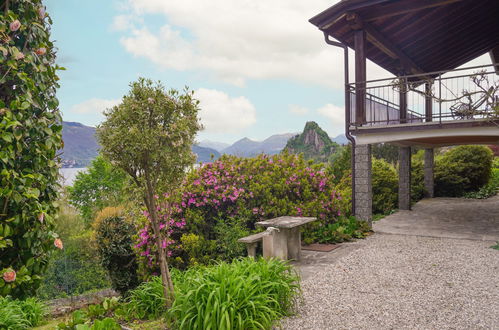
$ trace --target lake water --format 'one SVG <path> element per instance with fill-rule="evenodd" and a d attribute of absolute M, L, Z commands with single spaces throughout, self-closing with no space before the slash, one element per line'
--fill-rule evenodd
<path fill-rule="evenodd" d="M 79 172 L 86 171 L 86 168 L 61 168 L 59 171 L 62 177 L 62 185 L 65 186 L 71 186 L 75 180 L 76 176 Z"/>

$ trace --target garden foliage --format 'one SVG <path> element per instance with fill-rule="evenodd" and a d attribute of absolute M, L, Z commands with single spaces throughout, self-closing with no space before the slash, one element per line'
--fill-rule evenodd
<path fill-rule="evenodd" d="M 373 213 L 378 214 L 378 213 L 385 214 L 398 207 L 398 175 L 396 169 L 389 163 L 383 160 L 374 158 L 372 161 L 372 201 Z"/>
<path fill-rule="evenodd" d="M 275 321 L 290 314 L 293 310 L 299 293 L 299 279 L 290 264 L 274 259 L 269 260 L 246 258 L 227 263 L 222 263 L 208 267 L 195 267 L 183 272 L 177 272 L 174 276 L 175 284 L 179 294 L 171 309 L 167 311 L 167 317 L 175 329 L 242 329 L 270 329 Z"/>
<path fill-rule="evenodd" d="M 367 222 L 358 220 L 352 216 L 350 217 L 344 217 L 335 222 L 321 226 L 317 226 L 304 241 L 305 244 L 310 243 L 320 243 L 324 244 L 331 243 L 339 243 L 349 241 L 355 238 L 364 238 L 371 230 Z"/>
<path fill-rule="evenodd" d="M 168 254 L 178 267 L 184 267 L 189 264 L 189 260 L 199 255 L 199 251 L 213 260 L 222 259 L 228 260 L 243 253 L 244 248 L 234 249 L 237 238 L 255 230 L 255 221 L 288 215 L 317 217 L 322 224 L 332 223 L 344 212 L 346 205 L 332 181 L 330 176 L 321 165 L 314 165 L 300 157 L 292 154 L 282 154 L 269 157 L 264 155 L 253 158 L 241 158 L 226 155 L 217 161 L 203 166 L 190 172 L 184 183 L 184 189 L 177 194 L 166 196 L 167 203 L 160 207 L 161 228 L 167 238 L 163 243 L 167 248 Z M 150 225 L 146 224 L 139 232 L 139 241 L 136 247 L 151 267 L 156 267 L 153 235 Z M 304 237 L 309 234 L 305 230 Z M 194 253 L 189 255 L 189 249 Z"/>
<path fill-rule="evenodd" d="M 12 329 L 10 330 L 29 329 L 35 327 L 41 323 L 46 312 L 46 306 L 35 298 L 28 298 L 25 300 L 15 300 L 8 296 L 6 297 L 0 297 L 0 329 Z"/>
<path fill-rule="evenodd" d="M 69 202 L 79 210 L 83 218 L 87 224 L 92 222 L 95 212 L 101 210 L 107 206 L 113 206 L 120 205 L 124 200 L 124 190 L 127 182 L 126 174 L 120 169 L 115 167 L 101 156 L 97 156 L 91 163 L 87 170 L 79 172 L 75 179 L 72 187 L 68 187 L 69 197 Z"/>
<path fill-rule="evenodd" d="M 55 223 L 57 231 L 64 241 L 64 249 L 56 251 L 51 257 L 41 285 L 36 295 L 42 299 L 50 299 L 81 294 L 88 291 L 110 287 L 110 283 L 106 271 L 102 268 L 97 250 L 94 244 L 92 244 L 92 235 L 91 231 L 87 229 L 80 215 L 63 200 L 60 201 L 61 206 L 59 215 Z"/>
<path fill-rule="evenodd" d="M 46 14 L 41 0 L 20 0 L 18 1 L 2 1 L 0 13 L 0 37 L 2 41 L 0 48 L 0 137 L 0 294 L 21 297 L 33 294 L 41 280 L 40 276 L 46 268 L 50 251 L 55 250 L 54 241 L 58 237 L 53 228 L 53 218 L 56 212 L 57 184 L 58 173 L 56 152 L 62 147 L 61 134 L 61 119 L 55 94 L 58 87 L 55 60 L 55 49 L 50 37 L 51 18 Z"/>
<path fill-rule="evenodd" d="M 135 226 L 125 218 L 123 209 L 118 207 L 107 207 L 98 213 L 93 225 L 95 238 L 94 239 L 101 259 L 102 265 L 108 272 L 113 288 L 121 294 L 126 295 L 127 291 L 136 287 L 139 283 L 137 272 L 138 267 L 133 249 L 132 250 L 133 241 L 132 237 L 135 233 Z"/>
<path fill-rule="evenodd" d="M 435 193 L 437 196 L 458 197 L 462 196 L 466 193 L 479 190 L 480 188 L 488 183 L 491 176 L 491 172 L 493 157 L 492 152 L 489 147 L 472 145 L 460 146 L 452 149 L 437 159 L 435 169 Z"/>

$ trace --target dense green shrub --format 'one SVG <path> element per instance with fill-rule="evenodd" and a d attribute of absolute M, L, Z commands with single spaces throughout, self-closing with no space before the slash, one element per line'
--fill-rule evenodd
<path fill-rule="evenodd" d="M 135 233 L 135 226 L 125 218 L 122 208 L 107 207 L 98 213 L 95 221 L 93 225 L 95 232 L 95 240 L 103 267 L 107 270 L 112 284 L 112 288 L 124 295 L 129 290 L 134 288 L 140 283 L 137 274 L 138 267 L 133 249 L 133 241 L 132 237 Z"/>
<path fill-rule="evenodd" d="M 377 213 L 386 214 L 398 207 L 398 175 L 396 169 L 386 161 L 378 159 L 372 159 L 372 199 L 373 213 Z"/>
<path fill-rule="evenodd" d="M 465 194 L 464 197 L 468 198 L 485 199 L 496 195 L 499 191 L 499 168 L 493 168 L 492 171 L 492 175 L 489 181 L 485 186 L 481 187 L 478 191 L 474 192 L 470 192 Z"/>
<path fill-rule="evenodd" d="M 246 258 L 227 263 L 223 262 L 214 266 L 192 268 L 184 272 L 175 272 L 173 277 L 177 292 L 177 296 L 171 309 L 167 313 L 167 317 L 175 329 L 270 329 L 275 321 L 290 314 L 294 308 L 296 299 L 299 293 L 299 279 L 291 266 L 284 262 L 274 259 L 269 260 Z"/>
<path fill-rule="evenodd" d="M 95 213 L 107 206 L 111 206 L 120 205 L 124 200 L 124 192 L 127 179 L 126 174 L 120 169 L 115 167 L 101 156 L 97 156 L 91 163 L 87 170 L 78 173 L 75 179 L 72 187 L 68 187 L 70 203 L 78 209 L 86 223 L 89 224 L 93 219 Z"/>
<path fill-rule="evenodd" d="M 420 151 L 419 153 L 413 156 L 411 164 L 411 200 L 413 204 L 420 200 L 424 198 L 426 192 L 424 184 L 424 151 Z"/>
<path fill-rule="evenodd" d="M 178 267 L 186 267 L 192 257 L 179 243 L 181 236 L 186 233 L 194 234 L 199 237 L 196 243 L 212 246 L 211 241 L 216 243 L 214 250 L 203 251 L 210 259 L 217 260 L 229 259 L 244 252 L 243 248 L 235 248 L 238 236 L 255 230 L 255 221 L 287 215 L 316 216 L 322 224 L 334 223 L 338 216 L 345 213 L 346 205 L 332 181 L 331 176 L 322 166 L 305 161 L 302 157 L 291 154 L 283 154 L 270 157 L 263 155 L 253 158 L 240 158 L 232 156 L 224 156 L 214 163 L 206 164 L 188 174 L 183 190 L 176 196 L 168 196 L 159 213 L 162 218 L 161 226 L 167 238 L 164 242 L 172 261 Z M 150 226 L 146 225 L 139 233 L 139 241 L 136 247 L 145 258 L 145 262 L 155 267 L 155 246 Z M 305 230 L 304 237 L 309 234 Z"/>
<path fill-rule="evenodd" d="M 460 146 L 452 149 L 437 159 L 435 170 L 435 192 L 436 196 L 458 197 L 463 195 L 468 192 L 476 191 L 489 182 L 491 174 L 492 162 L 493 158 L 491 150 L 484 146 L 479 146 L 472 145 L 468 146 Z"/>
<path fill-rule="evenodd" d="M 367 222 L 359 221 L 354 217 L 352 216 L 347 218 L 341 218 L 333 224 L 328 224 L 323 226 L 319 226 L 312 232 L 308 238 L 304 239 L 304 243 L 307 244 L 314 242 L 321 243 L 339 243 L 351 240 L 355 238 L 364 238 L 371 230 Z"/>
<path fill-rule="evenodd" d="M 56 228 L 64 242 L 64 249 L 57 251 L 51 256 L 46 273 L 44 275 L 42 283 L 37 293 L 38 297 L 42 299 L 49 299 L 71 295 L 80 294 L 90 290 L 100 289 L 109 287 L 110 283 L 106 272 L 101 266 L 99 257 L 95 245 L 91 243 L 91 239 L 92 233 L 86 227 L 81 216 L 62 199 L 60 212 L 55 224 Z"/>
<path fill-rule="evenodd" d="M 332 175 L 332 179 L 334 183 L 338 184 L 345 175 L 349 175 L 351 172 L 351 155 L 352 149 L 350 144 L 339 147 L 337 151 L 331 156 L 329 164 L 328 171 L 330 171 Z"/>
<path fill-rule="evenodd" d="M 11 295 L 17 297 L 32 295 L 41 282 L 41 274 L 45 271 L 51 251 L 55 250 L 54 241 L 58 237 L 53 228 L 53 218 L 57 209 L 56 201 L 58 189 L 58 158 L 56 153 L 62 146 L 61 133 L 62 127 L 56 92 L 58 86 L 55 61 L 55 49 L 50 37 L 51 18 L 46 14 L 41 0 L 23 1 L 2 1 L 2 9 L 0 13 L 0 38 L 2 42 L 0 48 L 0 129 L 0 211 L 0 296 Z"/>
<path fill-rule="evenodd" d="M 14 300 L 8 296 L 6 297 L 0 297 L 0 329 L 10 329 L 14 330 L 21 329 L 28 329 L 39 325 L 46 313 L 46 306 L 35 298 L 29 298 L 25 300 Z"/>
<path fill-rule="evenodd" d="M 57 251 L 52 257 L 42 283 L 36 295 L 43 299 L 49 299 L 81 294 L 88 291 L 106 288 L 111 286 L 107 273 L 100 264 L 99 257 L 95 248 L 91 243 L 92 235 L 91 231 L 86 231 L 78 235 L 69 237 L 65 242 L 65 248 L 61 251 Z"/>

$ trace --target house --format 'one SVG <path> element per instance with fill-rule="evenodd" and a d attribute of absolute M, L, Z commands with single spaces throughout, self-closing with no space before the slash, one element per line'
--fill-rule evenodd
<path fill-rule="evenodd" d="M 353 211 L 358 218 L 371 222 L 372 217 L 371 160 L 371 143 L 391 143 L 399 146 L 399 209 L 410 209 L 410 181 L 411 147 L 420 146 L 425 148 L 425 186 L 428 197 L 433 197 L 433 168 L 435 147 L 465 144 L 499 144 L 499 0 L 344 0 L 309 19 L 324 34 L 326 43 L 344 49 L 346 134 L 353 144 Z M 367 58 L 395 76 L 385 79 L 368 80 L 369 73 L 366 68 Z M 492 64 L 467 68 L 460 66 L 488 52 Z M 353 49 L 355 56 L 355 80 L 350 84 L 348 58 L 349 49 Z"/>

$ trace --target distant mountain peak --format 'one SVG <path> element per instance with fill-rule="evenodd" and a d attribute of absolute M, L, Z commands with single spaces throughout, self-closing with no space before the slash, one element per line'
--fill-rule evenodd
<path fill-rule="evenodd" d="M 335 151 L 338 146 L 338 144 L 332 141 L 328 135 L 316 122 L 311 121 L 307 122 L 302 133 L 291 138 L 287 143 L 284 149 L 289 152 L 298 154 L 303 152 L 305 159 L 313 159 L 319 161 L 326 161 Z"/>

